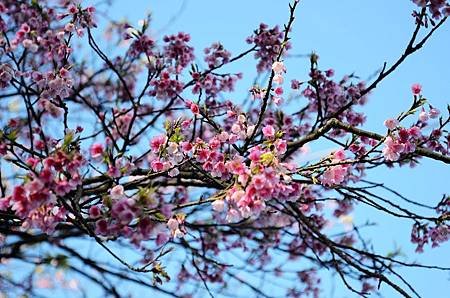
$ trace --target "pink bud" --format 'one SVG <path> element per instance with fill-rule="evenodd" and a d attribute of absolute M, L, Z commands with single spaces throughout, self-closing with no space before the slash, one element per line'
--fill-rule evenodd
<path fill-rule="evenodd" d="M 91 157 L 94 159 L 98 159 L 102 157 L 103 155 L 104 149 L 102 144 L 98 143 L 91 145 L 90 151 Z"/>
<path fill-rule="evenodd" d="M 420 84 L 416 83 L 412 85 L 411 89 L 414 95 L 417 95 L 421 93 L 422 87 Z"/>
<path fill-rule="evenodd" d="M 190 106 L 191 111 L 195 114 L 199 114 L 200 110 L 199 112 L 199 108 L 197 104 L 193 103 L 191 103 Z"/>

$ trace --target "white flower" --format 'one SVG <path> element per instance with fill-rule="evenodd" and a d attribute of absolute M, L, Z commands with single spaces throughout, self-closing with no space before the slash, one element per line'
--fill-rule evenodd
<path fill-rule="evenodd" d="M 170 177 L 174 177 L 178 175 L 179 173 L 179 172 L 178 168 L 174 168 L 168 172 L 168 174 Z"/>
<path fill-rule="evenodd" d="M 167 225 L 169 229 L 173 232 L 178 229 L 179 225 L 178 220 L 174 218 L 172 218 L 168 220 Z"/>
<path fill-rule="evenodd" d="M 110 192 L 111 199 L 121 199 L 124 195 L 124 189 L 122 185 L 117 185 L 113 187 Z"/>
<path fill-rule="evenodd" d="M 283 63 L 284 62 L 275 61 L 277 62 L 274 62 L 272 66 L 272 70 L 277 74 L 279 74 L 283 72 L 286 72 L 286 68 Z"/>
<path fill-rule="evenodd" d="M 210 205 L 212 205 L 212 209 L 217 212 L 222 212 L 224 209 L 225 205 L 223 200 L 216 200 Z"/>
<path fill-rule="evenodd" d="M 252 126 L 248 126 L 247 129 L 247 137 L 250 137 L 253 133 L 255 129 L 255 125 L 250 125 Z"/>
<path fill-rule="evenodd" d="M 274 76 L 273 81 L 274 83 L 279 85 L 283 84 L 284 80 L 284 79 L 282 75 L 281 75 L 278 74 Z"/>

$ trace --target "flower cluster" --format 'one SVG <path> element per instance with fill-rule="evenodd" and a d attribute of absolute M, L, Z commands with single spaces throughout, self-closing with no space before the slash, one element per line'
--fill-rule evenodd
<path fill-rule="evenodd" d="M 81 177 L 80 170 L 85 163 L 85 161 L 80 153 L 75 151 L 71 152 L 65 152 L 62 150 L 57 150 L 49 157 L 42 160 L 32 157 L 27 158 L 27 163 L 31 169 L 23 184 L 15 187 L 12 195 L 0 199 L 0 209 L 4 210 L 10 207 L 18 217 L 24 220 L 23 227 L 30 228 L 38 228 L 48 233 L 52 233 L 57 224 L 61 221 L 65 219 L 66 211 L 58 202 L 58 197 L 60 198 L 74 190 L 81 184 Z"/>
<path fill-rule="evenodd" d="M 344 76 L 341 80 L 337 82 L 331 79 L 334 75 L 334 71 L 331 69 L 324 71 L 313 69 L 309 75 L 311 79 L 309 85 L 302 91 L 302 95 L 307 98 L 310 102 L 308 109 L 311 112 L 315 112 L 320 113 L 324 116 L 333 116 L 348 123 L 353 126 L 357 126 L 362 124 L 365 122 L 365 118 L 364 114 L 353 110 L 352 108 L 346 109 L 340 113 L 337 113 L 342 107 L 351 102 L 355 105 L 364 105 L 367 100 L 367 95 L 362 96 L 361 92 L 365 89 L 365 82 L 360 82 L 356 84 L 353 83 L 350 76 Z M 319 58 L 315 55 L 315 60 Z"/>
<path fill-rule="evenodd" d="M 417 245 L 416 252 L 422 253 L 424 250 L 424 246 L 431 241 L 432 247 L 436 247 L 445 242 L 450 240 L 450 229 L 449 225 L 445 224 L 440 224 L 433 227 L 429 227 L 426 225 L 414 224 L 411 233 L 411 242 Z"/>
<path fill-rule="evenodd" d="M 190 35 L 182 32 L 177 33 L 179 34 L 166 36 L 162 39 L 166 44 L 164 47 L 164 56 L 166 59 L 168 64 L 174 64 L 175 67 L 174 72 L 179 73 L 191 63 L 194 59 L 194 49 L 187 44 L 190 40 Z"/>
<path fill-rule="evenodd" d="M 282 44 L 284 36 L 284 33 L 280 30 L 278 26 L 269 29 L 268 25 L 264 24 L 260 24 L 259 29 L 254 31 L 253 35 L 247 38 L 247 43 L 256 45 L 256 49 L 255 58 L 259 60 L 257 66 L 258 72 L 262 72 L 271 68 L 272 64 L 275 60 L 282 50 Z M 283 46 L 287 49 L 291 48 L 289 43 Z"/>
<path fill-rule="evenodd" d="M 424 145 L 434 151 L 440 152 L 447 155 L 449 151 L 448 144 L 445 147 L 445 141 L 440 140 L 443 135 L 442 131 L 439 129 L 433 129 L 428 137 L 423 134 L 424 128 L 427 128 L 429 119 L 437 119 L 440 115 L 440 111 L 429 104 L 428 112 L 423 106 L 425 101 L 421 95 L 422 87 L 418 84 L 413 84 L 411 89 L 415 99 L 415 104 L 408 114 L 413 114 L 421 105 L 422 107 L 418 116 L 418 120 L 415 124 L 408 128 L 401 127 L 399 120 L 391 118 L 384 121 L 384 125 L 389 129 L 389 133 L 384 142 L 383 154 L 386 160 L 391 161 L 398 161 L 402 155 L 406 155 L 414 152 L 417 146 L 422 146 Z M 399 119 L 402 120 L 404 117 Z"/>
<path fill-rule="evenodd" d="M 155 41 L 150 37 L 146 35 L 141 35 L 134 39 L 128 51 L 128 53 L 133 57 L 137 57 L 141 54 L 144 54 L 150 57 L 151 57 L 155 54 L 153 52 L 156 45 Z"/>
<path fill-rule="evenodd" d="M 73 82 L 70 73 L 66 68 L 62 67 L 57 73 L 51 72 L 42 73 L 37 71 L 33 72 L 31 76 L 33 81 L 38 87 L 42 89 L 41 98 L 48 100 L 59 96 L 62 100 L 70 95 Z"/>
<path fill-rule="evenodd" d="M 185 137 L 182 132 L 182 128 L 186 130 L 189 126 L 189 122 L 182 123 L 174 123 L 169 135 L 157 135 L 151 139 L 150 144 L 151 151 L 147 158 L 151 168 L 155 172 L 168 172 L 169 177 L 176 177 L 179 173 L 179 165 L 188 157 L 192 156 L 193 146 L 190 142 L 184 141 Z"/>
<path fill-rule="evenodd" d="M 204 51 L 205 55 L 204 60 L 208 65 L 209 68 L 213 68 L 218 67 L 229 62 L 231 55 L 231 53 L 225 49 L 221 43 L 217 42 L 213 44 L 209 47 L 204 49 Z"/>
<path fill-rule="evenodd" d="M 338 165 L 333 165 L 327 168 L 321 177 L 321 181 L 323 185 L 327 186 L 338 185 L 342 184 L 342 183 L 348 175 L 351 167 L 350 164 L 340 164 Z M 345 154 L 344 150 L 338 150 L 332 154 L 331 164 L 339 163 L 340 162 L 345 161 Z"/>
<path fill-rule="evenodd" d="M 267 147 L 257 146 L 251 149 L 248 157 L 249 163 L 245 162 L 244 158 L 238 155 L 225 162 L 219 162 L 221 178 L 227 174 L 232 175 L 236 181 L 232 188 L 228 191 L 225 200 L 228 206 L 227 215 L 227 221 L 234 222 L 252 216 L 258 217 L 266 208 L 266 202 L 275 198 L 282 200 L 289 200 L 295 198 L 298 194 L 300 190 L 300 185 L 292 182 L 291 174 L 294 170 L 294 166 L 289 163 L 285 163 L 280 161 L 279 157 L 286 152 L 287 145 L 285 140 L 279 138 L 273 127 L 266 125 L 263 129 L 263 133 L 268 141 Z M 225 202 L 222 200 L 216 200 L 213 204 L 213 209 L 219 212 L 225 209 Z M 217 165 L 215 168 L 217 172 Z"/>
<path fill-rule="evenodd" d="M 110 191 L 106 204 L 98 205 L 92 205 L 89 210 L 89 217 L 95 221 L 95 230 L 96 234 L 109 237 L 114 237 L 121 236 L 131 239 L 129 240 L 139 248 L 142 242 L 157 234 L 159 230 L 155 223 L 142 211 L 146 208 L 151 208 L 156 206 L 148 191 L 142 190 L 137 195 L 130 197 L 126 194 L 122 185 L 116 185 Z"/>
<path fill-rule="evenodd" d="M 192 94 L 199 94 L 202 89 L 208 97 L 216 98 L 221 92 L 229 92 L 233 91 L 237 80 L 241 79 L 243 75 L 239 74 L 233 75 L 229 74 L 223 75 L 219 75 L 211 73 L 206 74 L 205 76 L 201 76 L 197 71 L 191 75 L 196 82 L 192 88 Z"/>
<path fill-rule="evenodd" d="M 274 83 L 278 85 L 282 85 L 284 81 L 283 73 L 287 72 L 286 71 L 286 68 L 283 63 L 284 62 L 275 61 L 272 65 L 272 71 L 274 72 L 273 81 Z M 280 104 L 282 99 L 281 96 L 284 92 L 282 87 L 281 86 L 277 86 L 274 90 L 274 96 L 273 94 L 272 99 L 276 104 Z"/>
<path fill-rule="evenodd" d="M 433 18 L 438 19 L 442 18 L 444 16 L 449 16 L 450 14 L 450 3 L 446 0 L 412 0 L 415 4 L 421 7 L 427 7 Z"/>
<path fill-rule="evenodd" d="M 400 158 L 401 154 L 406 154 L 414 152 L 416 148 L 416 142 L 421 135 L 420 129 L 416 126 L 406 129 L 402 129 L 398 130 L 398 135 L 389 136 L 385 139 L 384 144 L 385 146 L 382 151 L 384 156 L 386 160 L 391 161 L 396 161 Z"/>
<path fill-rule="evenodd" d="M 175 79 L 171 79 L 169 72 L 163 71 L 160 76 L 158 80 L 152 81 L 151 85 L 153 88 L 149 93 L 150 95 L 155 97 L 158 99 L 169 99 L 174 97 L 178 94 L 183 90 L 183 83 Z"/>
<path fill-rule="evenodd" d="M 83 28 L 89 28 L 96 27 L 95 16 L 95 7 L 89 6 L 83 9 L 81 6 L 77 6 L 73 4 L 69 4 L 67 8 L 67 12 L 60 15 L 59 14 L 59 18 L 62 19 L 68 17 L 72 17 L 72 21 L 73 29 L 77 31 L 78 35 L 83 35 Z"/>

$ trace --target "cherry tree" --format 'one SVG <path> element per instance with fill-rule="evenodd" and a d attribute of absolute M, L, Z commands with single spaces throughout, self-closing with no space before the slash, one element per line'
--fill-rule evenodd
<path fill-rule="evenodd" d="M 399 251 L 384 255 L 374 250 L 364 232 L 364 225 L 351 224 L 344 230 L 329 229 L 330 223 L 346 217 L 358 206 L 372 208 L 381 214 L 410 224 L 410 238 L 420 254 L 449 240 L 450 197 L 435 198 L 436 205 L 423 204 L 407 198 L 386 184 L 367 180 L 366 176 L 372 169 L 408 167 L 418 170 L 423 158 L 442 164 L 450 164 L 450 108 L 434 106 L 419 83 L 403 88 L 411 88 L 409 109 L 385 117 L 384 130 L 370 131 L 363 128 L 368 113 L 363 107 L 377 87 L 426 44 L 450 15 L 450 4 L 443 0 L 413 0 L 416 6 L 411 18 L 412 32 L 397 60 L 383 65 L 373 78 L 364 81 L 351 74 L 337 79 L 333 69 L 322 69 L 318 53 L 309 54 L 309 76 L 289 80 L 291 36 L 302 1 L 294 0 L 286 8 L 286 22 L 275 27 L 263 24 L 248 34 L 247 47 L 239 53 L 231 53 L 219 42 L 195 51 L 187 32 L 170 34 L 157 41 L 152 35 L 150 16 L 134 26 L 124 21 L 111 21 L 107 28 L 99 28 L 97 11 L 70 0 L 1 0 L 0 5 L 0 160 L 1 164 L 0 201 L 0 292 L 6 297 L 41 295 L 40 289 L 57 287 L 87 293 L 95 285 L 109 297 L 121 297 L 129 293 L 122 284 L 128 284 L 162 296 L 183 297 L 238 297 L 240 292 L 248 297 L 322 297 L 322 271 L 330 271 L 353 294 L 365 297 L 388 286 L 400 297 L 421 297 L 421 293 L 398 271 L 405 267 L 426 270 L 450 271 L 441 264 L 423 264 L 405 261 Z M 250 70 L 255 68 L 260 76 L 244 95 L 234 92 L 235 84 Z M 238 73 L 226 72 L 224 67 L 253 56 L 253 63 Z M 312 158 L 311 144 L 332 143 L 335 149 Z M 119 54 L 106 54 L 104 43 L 126 46 Z M 104 30 L 106 41 L 95 37 Z M 277 292 L 271 291 L 268 282 L 274 282 Z M 96 254 L 89 253 L 87 247 L 96 247 Z"/>

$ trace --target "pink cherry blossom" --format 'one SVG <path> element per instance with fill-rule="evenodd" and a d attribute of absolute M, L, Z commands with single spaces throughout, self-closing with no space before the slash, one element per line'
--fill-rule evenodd
<path fill-rule="evenodd" d="M 284 80 L 283 76 L 279 74 L 276 74 L 273 78 L 273 82 L 278 85 L 279 85 L 283 84 Z"/>
<path fill-rule="evenodd" d="M 277 61 L 275 61 L 272 65 L 272 69 L 276 74 L 280 74 L 284 72 L 286 72 L 286 67 L 285 67 L 283 62 Z"/>
<path fill-rule="evenodd" d="M 96 143 L 92 145 L 90 149 L 91 157 L 94 159 L 98 159 L 102 157 L 104 152 L 104 150 L 103 145 L 99 143 Z"/>
<path fill-rule="evenodd" d="M 266 125 L 268 126 L 263 127 L 262 131 L 265 137 L 269 138 L 273 138 L 275 135 L 275 130 L 273 126 L 270 125 Z"/>
<path fill-rule="evenodd" d="M 416 83 L 412 85 L 411 89 L 414 95 L 416 95 L 420 94 L 422 90 L 422 86 L 419 84 Z"/>
<path fill-rule="evenodd" d="M 400 154 L 403 153 L 404 149 L 404 145 L 395 140 L 391 137 L 387 137 L 384 143 L 385 146 L 382 151 L 386 160 L 391 161 L 395 161 L 399 159 L 400 158 Z"/>
<path fill-rule="evenodd" d="M 396 119 L 391 118 L 389 119 L 388 119 L 384 121 L 384 125 L 389 129 L 392 130 L 396 128 L 399 124 L 398 120 Z"/>
<path fill-rule="evenodd" d="M 222 212 L 224 210 L 225 206 L 224 201 L 222 200 L 215 200 L 211 205 L 213 210 L 217 212 Z"/>

